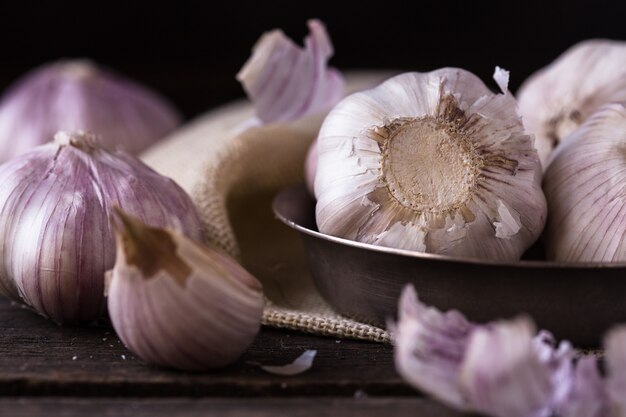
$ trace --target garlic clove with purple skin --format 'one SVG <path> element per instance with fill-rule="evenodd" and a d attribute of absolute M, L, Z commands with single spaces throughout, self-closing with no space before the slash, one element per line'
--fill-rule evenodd
<path fill-rule="evenodd" d="M 174 231 L 149 227 L 132 217 L 117 210 L 113 222 L 116 226 L 117 256 L 108 289 L 109 316 L 116 331 L 125 346 L 148 363 L 184 370 L 201 371 L 225 366 L 237 359 L 245 350 L 259 331 L 264 299 L 260 282 L 229 257 L 199 244 Z"/>
<path fill-rule="evenodd" d="M 175 109 L 161 97 L 149 89 L 110 71 L 99 67 L 94 63 L 87 60 L 70 60 L 50 63 L 35 69 L 16 82 L 3 97 L 0 103 L 0 163 L 49 141 L 58 130 L 79 130 L 95 132 L 102 136 L 101 145 L 111 149 L 119 147 L 135 155 L 172 131 L 180 124 L 181 118 Z"/>
<path fill-rule="evenodd" d="M 99 317 L 104 309 L 104 272 L 112 268 L 115 260 L 115 248 L 113 234 L 108 221 L 112 205 L 117 205 L 151 225 L 177 227 L 197 241 L 203 241 L 203 228 L 190 197 L 171 180 L 156 173 L 134 157 L 122 151 L 109 151 L 99 147 L 95 137 L 82 132 L 58 132 L 53 142 L 38 147 L 0 166 L 0 291 L 14 300 L 28 305 L 41 314 L 59 323 L 88 323 Z"/>
<path fill-rule="evenodd" d="M 348 96 L 333 108 L 324 121 L 317 140 L 318 161 L 314 187 L 317 200 L 316 217 L 318 228 L 323 233 L 372 244 L 408 250 L 496 260 L 518 260 L 526 249 L 539 237 L 545 223 L 546 203 L 540 186 L 541 168 L 531 137 L 524 130 L 516 108 L 516 101 L 506 89 L 507 72 L 497 68 L 495 76 L 504 94 L 493 94 L 476 76 L 462 69 L 445 68 L 428 73 L 407 73 L 392 78 L 375 88 Z"/>
<path fill-rule="evenodd" d="M 549 162 L 549 155 L 557 145 L 603 105 L 612 102 L 626 102 L 626 42 L 601 39 L 595 39 L 578 43 L 567 50 L 552 63 L 529 77 L 518 90 L 519 110 L 526 128 L 535 135 L 535 144 L 545 172 Z"/>
<path fill-rule="evenodd" d="M 549 259 L 568 262 L 626 262 L 626 216 L 624 191 L 626 187 L 626 107 L 622 104 L 610 104 L 603 107 L 580 127 L 565 139 L 552 156 L 552 161 L 545 172 L 543 188 L 548 202 L 549 214 L 545 237 L 546 250 Z"/>

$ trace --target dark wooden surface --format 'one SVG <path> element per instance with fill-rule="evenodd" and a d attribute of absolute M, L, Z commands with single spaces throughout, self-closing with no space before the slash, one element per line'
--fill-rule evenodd
<path fill-rule="evenodd" d="M 394 370 L 391 346 L 372 343 L 321 337 L 274 329 L 264 328 L 248 351 L 234 364 L 224 369 L 206 373 L 186 373 L 149 366 L 132 355 L 120 342 L 112 328 L 105 326 L 78 328 L 60 327 L 5 299 L 0 300 L 0 416 L 49 416 L 52 409 L 57 416 L 110 415 L 156 416 L 199 415 L 253 416 L 270 415 L 310 416 L 338 415 L 382 415 L 453 416 L 457 414 L 423 397 L 403 382 Z M 268 374 L 259 368 L 259 364 L 274 365 L 290 362 L 307 349 L 317 349 L 317 354 L 312 369 L 302 374 L 290 377 Z"/>
<path fill-rule="evenodd" d="M 315 416 L 317 417 L 332 416 L 344 417 L 357 416 L 367 417 L 371 416 L 454 417 L 462 417 L 462 415 L 433 402 L 422 398 L 392 397 L 376 398 L 353 398 L 325 397 L 313 399 L 300 397 L 292 398 L 252 398 L 238 399 L 221 397 L 217 398 L 187 399 L 176 398 L 156 399 L 134 398 L 127 399 L 113 398 L 88 399 L 82 398 L 56 398 L 50 397 L 38 398 L 28 397 L 26 398 L 0 398 L 0 409 L 6 416 L 17 417 L 53 416 L 58 417 L 80 417 L 93 416 L 95 409 L 100 416 L 136 417 L 187 416 L 193 417 L 206 416 L 238 416 L 257 417 L 274 416 L 297 417 Z"/>

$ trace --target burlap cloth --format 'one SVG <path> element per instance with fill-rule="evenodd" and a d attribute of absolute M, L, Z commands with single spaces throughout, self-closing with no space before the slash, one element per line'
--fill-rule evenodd
<path fill-rule="evenodd" d="M 389 335 L 386 330 L 339 315 L 324 301 L 315 287 L 308 271 L 304 249 L 297 233 L 277 220 L 272 212 L 271 203 L 276 193 L 288 186 L 303 182 L 303 166 L 307 149 L 318 133 L 324 115 L 308 116 L 295 122 L 270 124 L 265 126 L 245 127 L 254 115 L 253 105 L 246 101 L 239 101 L 213 110 L 188 124 L 144 153 L 141 158 L 157 171 L 174 179 L 189 193 L 199 209 L 209 242 L 223 249 L 238 260 L 263 283 L 266 302 L 262 321 L 264 325 L 298 330 L 315 334 L 382 342 L 389 342 Z M 348 73 L 348 92 L 376 84 L 390 73 Z"/>

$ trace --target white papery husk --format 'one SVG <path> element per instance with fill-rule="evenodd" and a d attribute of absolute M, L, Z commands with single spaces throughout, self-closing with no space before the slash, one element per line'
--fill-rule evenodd
<path fill-rule="evenodd" d="M 618 417 L 622 417 L 626 416 L 626 326 L 622 325 L 611 330 L 606 336 L 604 342 L 606 370 L 607 368 L 606 395 L 608 396 L 612 409 L 612 416 Z"/>
<path fill-rule="evenodd" d="M 552 161 L 545 174 L 544 187 L 549 209 L 548 224 L 546 228 L 546 246 L 548 257 L 555 260 L 573 262 L 613 262 L 626 261 L 626 160 L 626 108 L 621 104 L 611 104 L 603 107 L 565 140 L 554 153 Z"/>
<path fill-rule="evenodd" d="M 149 363 L 185 370 L 205 370 L 224 366 L 236 360 L 250 344 L 259 330 L 263 306 L 262 284 L 231 258 L 198 243 L 175 231 L 149 227 L 130 217 L 118 214 L 117 256 L 108 287 L 108 305 L 111 321 L 122 342 L 135 354 Z"/>
<path fill-rule="evenodd" d="M 516 111 L 516 101 L 506 90 L 507 74 L 500 70 L 495 73 L 504 94 L 493 94 L 476 76 L 462 69 L 445 68 L 428 73 L 408 73 L 393 77 L 376 88 L 349 96 L 336 105 L 324 121 L 318 139 L 318 169 L 315 180 L 316 216 L 319 230 L 324 233 L 368 243 L 404 249 L 458 256 L 516 261 L 541 233 L 545 221 L 546 205 L 540 186 L 541 169 L 531 136 L 526 134 Z M 394 150 L 392 138 L 404 129 L 414 128 L 417 119 L 426 120 L 435 132 L 442 132 L 443 139 L 415 134 L 398 146 L 405 149 Z M 395 162 L 385 165 L 385 152 L 394 153 Z M 430 147 L 431 155 L 422 152 Z M 402 186 L 414 187 L 406 192 Z M 393 177 L 394 185 L 385 179 Z"/>
<path fill-rule="evenodd" d="M 524 82 L 518 91 L 519 110 L 526 128 L 535 135 L 535 145 L 545 169 L 549 163 L 549 155 L 556 145 L 594 113 L 605 103 L 626 101 L 626 42 L 596 39 L 581 42 L 568 49 L 551 64 L 535 73 Z"/>

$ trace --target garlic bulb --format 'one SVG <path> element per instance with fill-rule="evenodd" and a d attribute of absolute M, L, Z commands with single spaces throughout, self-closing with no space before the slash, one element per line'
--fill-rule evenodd
<path fill-rule="evenodd" d="M 231 258 L 201 245 L 176 232 L 150 227 L 118 211 L 116 218 L 119 224 L 117 228 L 117 256 L 108 290 L 109 314 L 113 325 L 122 342 L 139 357 L 150 363 L 186 370 L 204 370 L 224 366 L 234 361 L 249 345 L 259 330 L 263 306 L 262 285 Z"/>
<path fill-rule="evenodd" d="M 321 232 L 372 244 L 416 251 L 500 260 L 517 260 L 541 233 L 545 221 L 546 203 L 540 187 L 541 167 L 530 136 L 525 133 L 516 111 L 516 101 L 506 90 L 509 74 L 497 68 L 495 77 L 505 94 L 493 94 L 476 76 L 462 69 L 445 68 L 428 73 L 406 73 L 390 79 L 376 88 L 348 96 L 332 109 L 322 125 L 318 139 L 318 164 L 315 184 L 317 224 Z"/>
<path fill-rule="evenodd" d="M 548 201 L 549 213 L 546 231 L 546 248 L 548 257 L 555 260 L 581 262 L 626 262 L 626 213 L 624 209 L 626 201 L 626 107 L 621 104 L 611 104 L 603 107 L 565 140 L 554 152 L 552 162 L 548 167 L 544 177 L 544 190 Z"/>
<path fill-rule="evenodd" d="M 549 161 L 549 154 L 555 146 L 605 103 L 626 101 L 626 42 L 605 40 L 588 40 L 575 45 L 569 49 L 551 64 L 534 74 L 525 81 L 518 91 L 519 109 L 526 129 L 535 134 L 535 144 L 545 171 Z"/>
<path fill-rule="evenodd" d="M 36 69 L 19 80 L 4 96 L 0 104 L 0 163 L 25 152 L 38 145 L 48 142 L 58 130 L 81 130 L 94 132 L 102 136 L 102 145 L 111 149 L 119 147 L 133 154 L 137 153 L 163 137 L 180 124 L 180 116 L 164 99 L 148 89 L 118 75 L 98 67 L 90 61 L 75 60 L 51 63 Z"/>
<path fill-rule="evenodd" d="M 176 226 L 198 241 L 203 239 L 201 223 L 190 198 L 171 180 L 158 174 L 135 158 L 121 151 L 108 151 L 98 147 L 93 136 L 79 132 L 59 132 L 53 142 L 39 147 L 0 166 L 0 291 L 14 300 L 24 302 L 41 314 L 59 323 L 85 323 L 96 319 L 104 310 L 104 272 L 113 266 L 115 245 L 108 221 L 112 205 L 117 205 L 155 226 Z"/>

